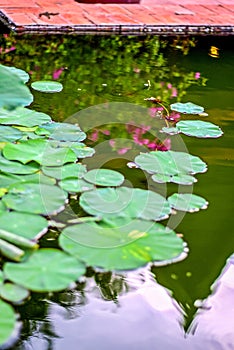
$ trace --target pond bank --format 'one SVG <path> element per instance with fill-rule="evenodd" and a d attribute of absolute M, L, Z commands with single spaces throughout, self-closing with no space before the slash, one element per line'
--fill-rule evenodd
<path fill-rule="evenodd" d="M 174 0 L 167 1 L 163 0 L 142 0 L 137 4 L 125 4 L 83 3 L 72 0 L 60 0 L 59 2 L 55 0 L 27 0 L 23 2 L 19 0 L 0 0 L 0 21 L 9 29 L 19 34 L 28 33 L 36 33 L 40 34 L 44 33 L 55 34 L 63 33 L 80 34 L 114 34 L 137 35 L 141 34 L 168 35 L 234 35 L 234 6 L 232 0 L 210 0 L 205 3 L 200 0 L 195 3 L 190 0 L 182 0 L 178 1 Z"/>

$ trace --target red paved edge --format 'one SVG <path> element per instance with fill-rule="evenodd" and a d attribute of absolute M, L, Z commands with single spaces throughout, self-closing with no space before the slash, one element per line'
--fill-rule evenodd
<path fill-rule="evenodd" d="M 17 33 L 44 33 L 57 34 L 61 33 L 88 34 L 106 34 L 141 35 L 145 34 L 164 35 L 234 35 L 234 7 L 233 0 L 206 0 L 206 2 L 199 0 L 182 0 L 178 1 L 174 0 L 141 0 L 141 4 L 83 4 L 70 0 L 0 0 L 0 19 L 4 25 Z"/>

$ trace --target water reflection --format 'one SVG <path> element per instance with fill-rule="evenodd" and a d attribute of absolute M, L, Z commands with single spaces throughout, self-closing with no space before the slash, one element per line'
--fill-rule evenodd
<path fill-rule="evenodd" d="M 183 324 L 186 316 L 180 306 L 172 297 L 170 292 L 155 281 L 154 277 L 148 268 L 124 274 L 101 273 L 90 270 L 84 281 L 78 284 L 76 288 L 68 292 L 56 293 L 49 298 L 45 296 L 39 303 L 35 302 L 30 312 L 34 317 L 24 321 L 23 335 L 30 334 L 28 338 L 26 335 L 14 349 L 27 350 L 35 349 L 42 350 L 62 350 L 69 346 L 69 350 L 91 350 L 98 349 L 107 350 L 111 349 L 134 350 L 150 349 L 177 350 L 185 349 L 194 350 L 206 349 L 223 350 L 234 349 L 234 335 L 233 331 L 234 323 L 234 255 L 228 261 L 222 273 L 213 286 L 211 295 L 204 301 L 199 303 L 199 310 L 196 315 L 187 334 L 184 332 Z"/>

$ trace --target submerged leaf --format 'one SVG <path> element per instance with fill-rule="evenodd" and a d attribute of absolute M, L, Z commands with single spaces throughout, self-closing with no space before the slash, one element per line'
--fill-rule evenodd
<path fill-rule="evenodd" d="M 190 136 L 194 136 L 200 138 L 215 138 L 220 137 L 223 133 L 221 129 L 216 125 L 212 123 L 198 120 L 185 120 L 187 121 L 182 121 L 178 122 L 176 126 L 179 130 L 181 132 L 186 135 Z"/>
<path fill-rule="evenodd" d="M 32 291 L 41 292 L 59 291 L 66 288 L 73 282 L 77 280 L 85 271 L 84 265 L 75 258 L 57 249 L 44 248 L 37 251 L 28 258 L 28 260 L 19 264 L 11 263 L 6 263 L 4 266 L 4 273 L 8 279 Z"/>
<path fill-rule="evenodd" d="M 36 81 L 31 84 L 31 86 L 34 90 L 47 93 L 54 93 L 62 91 L 63 87 L 63 86 L 61 83 L 53 81 Z"/>
<path fill-rule="evenodd" d="M 109 224 L 104 222 L 94 223 L 87 223 L 70 226 L 63 230 L 59 238 L 59 243 L 62 248 L 69 253 L 84 261 L 87 265 L 99 267 L 109 270 L 113 269 L 120 270 L 134 269 L 156 260 L 160 261 L 173 259 L 183 252 L 183 241 L 172 231 L 157 223 L 141 220 L 133 220 L 129 222 L 113 219 Z"/>
<path fill-rule="evenodd" d="M 203 198 L 197 195 L 192 194 L 188 193 L 181 194 L 177 193 L 175 193 L 167 199 L 171 207 L 177 210 L 185 211 L 190 212 L 195 212 L 200 210 L 201 209 L 206 209 L 208 205 L 208 202 Z"/>
<path fill-rule="evenodd" d="M 83 193 L 80 198 L 80 205 L 88 214 L 104 217 L 111 217 L 118 216 L 130 218 L 141 218 L 147 220 L 162 220 L 168 217 L 171 211 L 166 199 L 160 195 L 152 191 L 140 189 L 135 189 L 124 187 L 120 187 L 118 188 L 110 188 L 96 189 L 96 190 Z"/>

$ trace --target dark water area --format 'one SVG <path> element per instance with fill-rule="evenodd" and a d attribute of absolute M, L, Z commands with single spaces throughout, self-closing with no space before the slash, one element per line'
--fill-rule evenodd
<path fill-rule="evenodd" d="M 192 349 L 226 350 L 234 348 L 234 312 L 233 307 L 234 277 L 233 258 L 228 260 L 224 273 L 211 294 L 211 286 L 219 276 L 227 261 L 234 251 L 233 179 L 234 173 L 234 153 L 233 146 L 234 124 L 234 55 L 232 38 L 213 38 L 207 37 L 199 40 L 186 56 L 171 48 L 164 51 L 163 56 L 156 51 L 154 59 L 150 57 L 148 66 L 147 55 L 143 56 L 141 63 L 138 57 L 130 58 L 130 53 L 113 58 L 105 52 L 92 56 L 88 62 L 88 48 L 83 48 L 79 61 L 73 61 L 71 57 L 58 66 L 56 61 L 49 61 L 39 67 L 40 57 L 25 57 L 25 61 L 13 56 L 11 62 L 6 63 L 27 70 L 31 66 L 33 80 L 51 78 L 54 70 L 64 68 L 58 79 L 64 86 L 64 90 L 59 94 L 44 95 L 36 91 L 32 108 L 50 114 L 53 120 L 84 123 L 92 135 L 92 125 L 106 125 L 108 121 L 92 112 L 89 120 L 84 120 L 82 112 L 85 108 L 112 102 L 123 102 L 150 108 L 143 98 L 164 94 L 159 90 L 160 82 L 170 83 L 177 88 L 177 96 L 172 96 L 167 100 L 171 103 L 178 98 L 183 102 L 190 101 L 204 107 L 208 115 L 201 119 L 219 125 L 225 134 L 219 139 L 202 139 L 183 136 L 179 142 L 187 147 L 189 153 L 200 156 L 208 165 L 208 171 L 197 176 L 198 180 L 191 190 L 207 199 L 209 203 L 208 208 L 197 213 L 188 213 L 174 220 L 170 225 L 176 225 L 176 232 L 181 233 L 189 248 L 187 259 L 165 266 L 148 267 L 127 273 L 104 273 L 90 269 L 82 280 L 69 290 L 58 293 L 46 294 L 33 294 L 31 300 L 25 305 L 18 308 L 23 323 L 20 341 L 10 349 L 25 350 L 61 350 L 67 347 L 72 350 L 117 349 L 131 350 L 152 349 Z M 129 169 L 126 165 L 139 150 L 134 148 L 122 155 L 113 151 L 109 144 L 109 136 L 102 135 L 101 145 L 96 141 L 96 156 L 85 161 L 89 168 L 100 166 L 115 169 L 123 173 L 128 181 L 126 185 L 143 188 L 151 187 L 167 194 L 173 192 L 177 187 L 170 185 L 165 188 L 151 183 L 140 169 Z M 205 85 L 201 83 L 190 84 L 191 78 L 198 71 L 207 81 Z M 115 138 L 122 138 L 120 125 L 125 123 L 119 121 L 113 133 Z M 209 56 L 211 46 L 218 47 L 218 57 Z M 51 243 L 48 234 L 43 242 L 48 247 Z M 204 305 L 197 300 L 206 299 L 211 295 Z M 176 136 L 172 146 L 177 147 Z M 105 49 L 96 47 L 97 52 Z M 178 72 L 176 77 L 171 73 Z M 197 315 L 200 306 L 202 311 Z M 34 45 L 32 41 L 26 45 Z"/>

